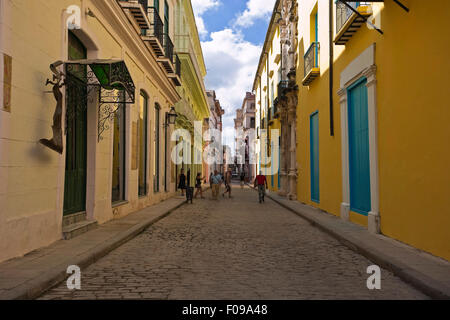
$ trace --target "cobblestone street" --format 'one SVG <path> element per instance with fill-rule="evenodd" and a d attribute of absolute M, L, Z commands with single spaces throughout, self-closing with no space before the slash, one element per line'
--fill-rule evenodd
<path fill-rule="evenodd" d="M 217 201 L 210 200 L 211 192 L 206 193 L 206 200 L 194 200 L 194 205 L 185 205 L 148 229 L 143 233 L 84 270 L 81 279 L 82 291 L 69 291 L 64 283 L 45 294 L 41 299 L 427 299 L 424 295 L 402 281 L 386 270 L 382 270 L 381 290 L 368 290 L 366 286 L 366 269 L 373 263 L 342 245 L 334 239 L 269 199 L 263 204 L 258 204 L 256 192 L 247 188 L 242 191 L 238 186 L 234 186 L 232 199 L 221 198 Z"/>

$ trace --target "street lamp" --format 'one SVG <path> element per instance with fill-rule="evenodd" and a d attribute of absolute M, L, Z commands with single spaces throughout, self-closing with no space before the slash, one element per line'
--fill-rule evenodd
<path fill-rule="evenodd" d="M 171 107 L 170 112 L 166 112 L 165 126 L 167 127 L 171 125 L 174 125 L 178 116 L 174 107 Z"/>

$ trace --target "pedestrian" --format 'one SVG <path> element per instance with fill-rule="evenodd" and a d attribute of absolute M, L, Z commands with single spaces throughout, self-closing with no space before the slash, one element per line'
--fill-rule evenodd
<path fill-rule="evenodd" d="M 260 203 L 264 202 L 265 194 L 266 189 L 268 189 L 268 186 L 266 176 L 262 174 L 262 172 L 261 170 L 259 174 L 255 179 L 254 183 L 255 189 L 257 186 L 258 190 L 259 202 Z"/>
<path fill-rule="evenodd" d="M 226 189 L 222 195 L 224 198 L 226 193 L 230 194 L 229 195 L 229 198 L 231 198 L 231 179 L 232 175 L 231 170 L 228 170 L 225 174 L 224 180 Z"/>
<path fill-rule="evenodd" d="M 212 191 L 212 180 L 213 172 L 211 172 L 209 178 L 210 188 Z"/>
<path fill-rule="evenodd" d="M 181 172 L 179 176 L 178 184 L 178 188 L 181 189 L 181 196 L 184 196 L 184 192 L 186 188 L 186 177 L 184 173 L 184 169 L 181 169 Z"/>
<path fill-rule="evenodd" d="M 214 173 L 211 178 L 212 186 L 212 196 L 213 200 L 218 200 L 220 185 L 222 182 L 222 178 L 220 174 L 219 174 L 217 170 L 215 170 Z"/>
<path fill-rule="evenodd" d="M 240 177 L 240 181 L 241 189 L 245 188 L 244 187 L 245 181 L 245 173 L 246 172 L 242 171 Z"/>
<path fill-rule="evenodd" d="M 203 199 L 204 199 L 203 195 L 202 184 L 202 180 L 206 179 L 204 177 L 202 178 L 200 173 L 197 173 L 196 180 L 196 185 L 195 183 L 196 191 L 194 198 L 196 199 L 198 194 L 199 192 L 202 200 Z"/>

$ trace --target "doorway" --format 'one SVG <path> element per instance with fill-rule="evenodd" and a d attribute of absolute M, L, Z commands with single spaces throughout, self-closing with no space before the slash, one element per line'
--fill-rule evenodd
<path fill-rule="evenodd" d="M 67 74 L 66 83 L 66 157 L 63 216 L 66 216 L 86 211 L 86 188 L 87 166 L 87 94 L 86 90 L 87 66 L 77 65 L 78 71 Z M 83 44 L 73 33 L 69 31 L 68 40 L 68 60 L 78 60 L 87 58 L 87 49 Z"/>
<path fill-rule="evenodd" d="M 363 78 L 348 89 L 349 102 L 348 106 L 349 146 L 349 171 L 350 193 L 350 210 L 367 216 L 371 209 L 370 165 L 369 146 L 368 102 L 367 82 L 366 78 Z"/>

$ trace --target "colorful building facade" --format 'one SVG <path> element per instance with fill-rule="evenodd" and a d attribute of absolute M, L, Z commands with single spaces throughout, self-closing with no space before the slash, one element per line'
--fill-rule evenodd
<path fill-rule="evenodd" d="M 274 129 L 279 133 L 281 129 L 279 115 L 275 101 L 278 96 L 279 86 L 282 80 L 281 47 L 281 30 L 279 25 L 275 21 L 273 16 L 268 30 L 260 59 L 253 86 L 253 90 L 255 94 L 256 104 L 257 108 L 256 117 L 258 124 L 256 127 L 256 134 L 257 172 L 261 172 L 268 177 L 268 183 L 270 191 L 276 191 L 280 189 L 281 185 L 281 177 L 278 170 L 278 165 L 280 161 L 278 152 L 273 152 L 272 135 Z M 277 1 L 274 12 L 281 9 L 281 2 Z M 281 143 L 279 139 L 276 143 Z M 267 135 L 267 139 L 263 138 Z"/>
<path fill-rule="evenodd" d="M 175 192 L 175 173 L 171 165 L 169 152 L 174 144 L 170 139 L 175 105 L 180 99 L 181 72 L 173 43 L 178 2 L 173 0 L 161 1 L 64 1 L 7 1 L 0 1 L 0 47 L 2 65 L 0 123 L 0 261 L 19 256 L 64 238 L 68 238 L 110 220 L 122 217 L 172 196 Z"/>
<path fill-rule="evenodd" d="M 445 102 L 446 77 L 450 70 L 447 54 L 450 44 L 448 37 L 438 39 L 441 30 L 445 30 L 450 11 L 450 3 L 443 1 L 426 2 L 418 0 L 358 2 L 305 0 L 294 5 L 297 9 L 291 21 L 297 21 L 296 36 L 297 46 L 292 50 L 299 56 L 295 63 L 295 82 L 298 86 L 298 100 L 296 110 L 296 153 L 297 179 L 296 196 L 299 201 L 367 228 L 369 232 L 382 234 L 445 259 L 450 260 L 449 204 L 450 180 L 448 142 L 450 135 L 446 122 L 449 112 Z M 435 68 L 426 67 L 430 62 Z"/>
<path fill-rule="evenodd" d="M 199 37 L 191 2 L 178 0 L 176 3 L 175 15 L 176 19 L 175 40 L 175 46 L 182 72 L 181 75 L 181 86 L 177 88 L 179 94 L 182 98 L 176 105 L 176 110 L 178 115 L 176 128 L 188 130 L 192 139 L 188 144 L 187 148 L 190 149 L 189 163 L 184 163 L 174 166 L 178 176 L 183 168 L 188 177 L 190 186 L 194 186 L 197 173 L 203 174 L 203 158 L 197 159 L 203 155 L 203 144 L 202 140 L 203 132 L 203 123 L 205 118 L 209 117 L 210 112 L 204 85 L 204 78 L 206 75 L 206 69 Z M 195 136 L 199 141 L 195 143 Z M 196 121 L 200 126 L 195 126 Z"/>

